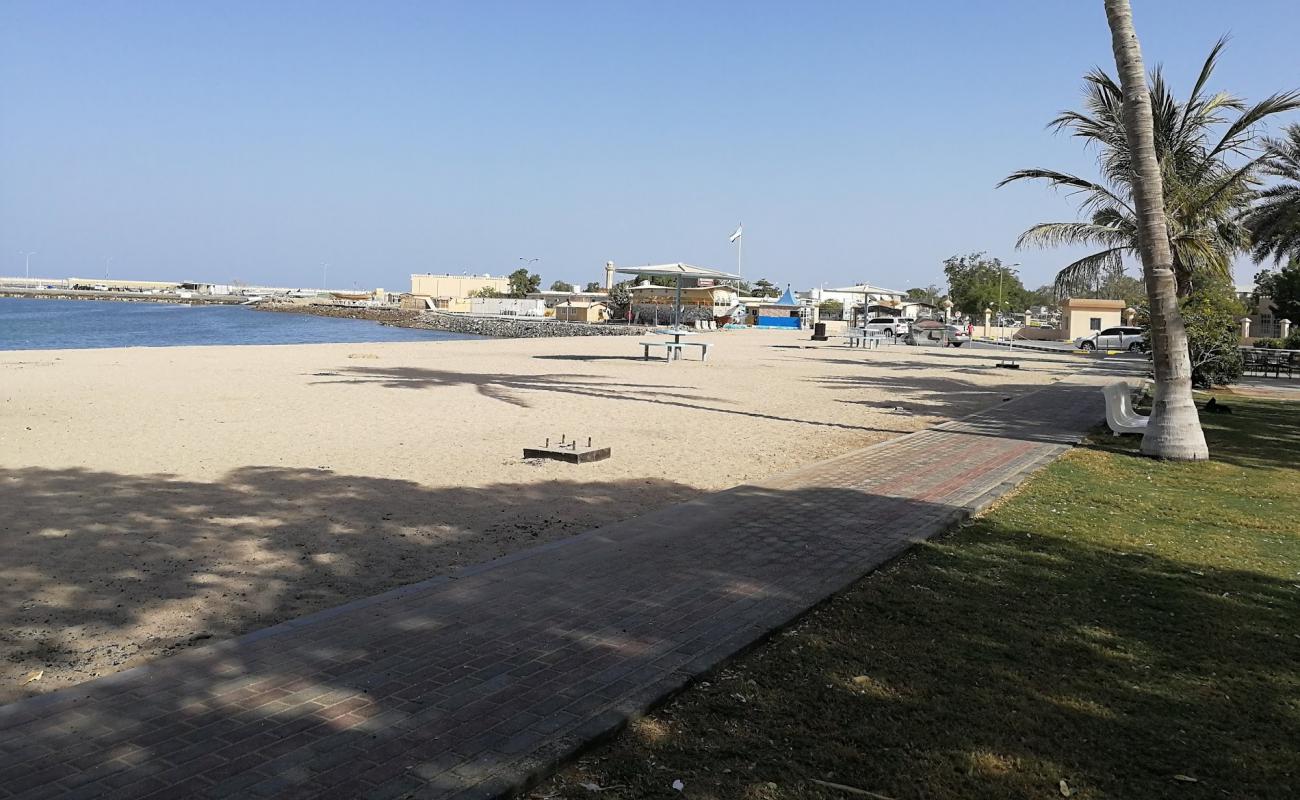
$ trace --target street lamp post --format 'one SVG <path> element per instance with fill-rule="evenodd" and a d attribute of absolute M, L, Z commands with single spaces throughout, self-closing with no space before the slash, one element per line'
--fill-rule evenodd
<path fill-rule="evenodd" d="M 997 308 L 999 327 L 1003 326 L 1003 278 L 1005 271 L 1021 265 L 1020 261 L 1012 264 L 1003 266 L 999 265 L 999 287 L 998 304 Z"/>
<path fill-rule="evenodd" d="M 37 251 L 23 252 L 18 253 L 25 257 L 25 279 L 30 281 L 30 256 L 37 254 Z"/>

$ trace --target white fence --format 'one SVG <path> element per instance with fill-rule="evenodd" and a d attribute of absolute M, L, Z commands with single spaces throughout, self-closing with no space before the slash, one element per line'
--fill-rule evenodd
<path fill-rule="evenodd" d="M 488 298 L 470 298 L 470 311 L 474 314 L 529 317 L 545 317 L 545 301 L 541 299 Z"/>

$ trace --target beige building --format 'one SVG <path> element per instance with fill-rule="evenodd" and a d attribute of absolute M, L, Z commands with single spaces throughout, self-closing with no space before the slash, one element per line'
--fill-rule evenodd
<path fill-rule="evenodd" d="M 603 322 L 609 319 L 609 312 L 606 303 L 602 301 L 571 300 L 556 304 L 554 308 L 554 316 L 557 321 L 572 322 L 595 323 Z"/>
<path fill-rule="evenodd" d="M 1100 331 L 1106 328 L 1124 325 L 1123 312 L 1125 308 L 1125 302 L 1121 300 L 1086 298 L 1069 298 L 1061 303 L 1062 317 L 1063 339 L 1068 341 Z"/>
<path fill-rule="evenodd" d="M 503 295 L 509 291 L 509 280 L 503 276 L 479 275 L 411 274 L 411 294 L 418 305 L 452 311 L 470 312 L 469 296 L 472 292 L 476 292 L 489 288 Z"/>
<path fill-rule="evenodd" d="M 735 288 L 727 285 L 717 285 L 700 287 L 683 287 L 681 291 L 682 305 L 710 305 L 716 308 L 732 308 L 739 300 L 739 295 Z M 675 304 L 677 295 L 676 286 L 660 286 L 646 281 L 628 288 L 635 303 Z"/>

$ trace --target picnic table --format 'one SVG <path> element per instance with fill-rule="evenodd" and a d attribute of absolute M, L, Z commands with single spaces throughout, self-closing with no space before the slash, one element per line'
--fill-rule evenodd
<path fill-rule="evenodd" d="M 701 354 L 701 361 L 707 361 L 708 353 L 712 343 L 704 342 L 683 341 L 683 337 L 697 336 L 699 332 L 681 327 L 655 330 L 655 334 L 673 337 L 671 342 L 641 342 L 643 349 L 643 357 L 648 361 L 651 348 L 664 347 L 666 360 L 680 359 L 685 347 L 699 347 Z"/>
<path fill-rule="evenodd" d="M 847 345 L 851 347 L 879 348 L 882 342 L 887 341 L 887 337 L 872 332 L 868 332 L 865 328 L 848 328 L 846 333 L 841 336 L 845 339 Z"/>

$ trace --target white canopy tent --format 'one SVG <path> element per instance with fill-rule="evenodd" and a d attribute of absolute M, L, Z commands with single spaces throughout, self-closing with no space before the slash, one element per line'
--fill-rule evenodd
<path fill-rule="evenodd" d="M 740 280 L 742 276 L 682 263 L 674 264 L 650 265 L 639 267 L 627 267 L 615 269 L 616 273 L 640 276 L 671 277 L 676 279 L 676 288 L 674 328 L 680 328 L 680 317 L 682 305 L 682 278 L 724 280 Z"/>

